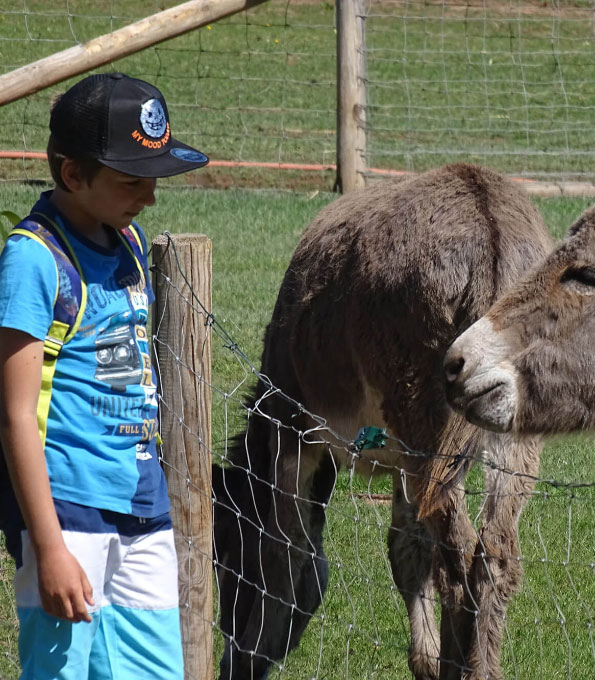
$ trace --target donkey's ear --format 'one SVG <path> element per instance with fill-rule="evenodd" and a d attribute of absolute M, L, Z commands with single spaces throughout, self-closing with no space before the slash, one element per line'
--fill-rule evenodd
<path fill-rule="evenodd" d="M 586 210 L 570 228 L 569 228 L 567 236 L 572 236 L 581 231 L 586 230 L 595 229 L 595 205 Z"/>

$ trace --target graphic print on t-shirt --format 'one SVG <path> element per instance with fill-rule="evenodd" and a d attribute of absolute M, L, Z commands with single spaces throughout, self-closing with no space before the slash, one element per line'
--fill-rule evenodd
<path fill-rule="evenodd" d="M 96 360 L 95 379 L 109 387 L 115 395 L 120 393 L 125 400 L 128 386 L 140 385 L 144 393 L 143 405 L 135 410 L 141 418 L 138 422 L 123 421 L 110 432 L 118 436 L 131 436 L 137 438 L 136 453 L 137 460 L 145 461 L 153 457 L 150 444 L 157 434 L 157 421 L 155 417 L 157 406 L 156 386 L 153 376 L 146 323 L 148 316 L 148 299 L 142 278 L 137 271 L 132 274 L 128 273 L 117 281 L 117 289 L 124 291 L 129 309 L 112 315 L 97 329 L 95 337 L 95 356 Z"/>
<path fill-rule="evenodd" d="M 95 340 L 96 351 L 95 356 L 97 364 L 94 377 L 99 381 L 108 385 L 114 390 L 125 392 L 127 385 L 140 384 L 143 370 L 140 352 L 133 336 L 130 321 L 132 315 L 129 311 L 111 316 L 106 326 L 98 330 Z"/>

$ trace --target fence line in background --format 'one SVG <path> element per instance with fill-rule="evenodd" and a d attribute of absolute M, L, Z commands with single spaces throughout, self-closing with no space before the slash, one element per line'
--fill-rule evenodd
<path fill-rule="evenodd" d="M 336 122 L 334 10 L 330 3 L 305 3 L 300 0 L 272 0 L 113 62 L 111 68 L 154 83 L 165 95 L 175 137 L 206 152 L 212 160 L 255 165 L 250 166 L 211 166 L 191 178 L 170 178 L 167 184 L 225 187 L 229 186 L 274 187 L 298 189 L 331 188 L 335 177 L 326 168 L 336 160 L 335 135 Z M 0 10 L 0 72 L 8 73 L 66 49 L 77 49 L 111 31 L 118 31 L 167 7 L 173 12 L 175 0 L 144 2 L 140 0 L 112 0 L 108 6 L 83 0 L 74 7 L 62 2 L 45 9 L 15 0 L 10 9 Z M 47 116 L 53 98 L 72 83 L 66 82 L 0 107 L 0 150 L 40 152 L 47 146 Z M 18 163 L 0 160 L 0 180 L 50 181 L 47 165 L 35 159 Z M 289 169 L 281 173 L 260 164 L 268 164 Z M 290 169 L 295 166 L 319 166 L 312 170 Z"/>
<path fill-rule="evenodd" d="M 510 175 L 552 182 L 595 181 L 595 130 L 591 123 L 595 106 L 595 59 L 593 45 L 595 0 L 572 3 L 540 3 L 529 0 L 482 2 L 471 0 L 344 0 L 340 3 L 318 3 L 307 0 L 269 0 L 253 8 L 113 62 L 113 67 L 156 83 L 167 99 L 175 135 L 217 160 L 245 165 L 207 168 L 194 181 L 203 185 L 289 188 L 294 190 L 333 189 L 335 177 L 323 170 L 338 164 L 344 189 L 379 176 L 375 170 L 418 172 L 449 162 L 468 161 L 483 164 Z M 0 70 L 15 71 L 66 49 L 82 50 L 101 36 L 112 36 L 162 11 L 175 12 L 174 0 L 155 3 L 114 0 L 106 8 L 81 1 L 73 11 L 57 2 L 50 10 L 16 0 L 0 17 Z M 47 141 L 47 112 L 52 98 L 61 88 L 51 88 L 0 108 L 0 150 L 42 151 Z M 0 179 L 49 179 L 47 168 L 35 161 L 19 164 L 2 161 Z M 280 174 L 266 164 L 289 170 Z M 355 178 L 348 168 L 355 163 Z"/>
<path fill-rule="evenodd" d="M 534 2 L 530 0 L 509 0 L 505 2 L 478 2 L 474 0 L 409 0 L 405 1 L 365 0 L 363 11 L 366 30 L 367 165 L 421 171 L 448 162 L 473 161 L 510 174 L 546 180 L 592 180 L 595 156 L 592 120 L 595 103 L 593 32 L 595 23 L 595 2 Z"/>

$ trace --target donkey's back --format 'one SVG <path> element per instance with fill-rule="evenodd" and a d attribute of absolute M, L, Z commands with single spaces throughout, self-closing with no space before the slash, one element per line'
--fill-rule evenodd
<path fill-rule="evenodd" d="M 532 263 L 544 256 L 552 244 L 539 212 L 516 183 L 487 169 L 466 165 L 450 165 L 404 182 L 380 182 L 367 189 L 344 196 L 323 209 L 306 230 L 289 265 L 265 339 L 262 370 L 276 386 L 328 421 L 331 429 L 347 439 L 353 439 L 362 426 L 385 424 L 394 436 L 409 442 L 412 430 L 428 431 L 427 442 L 417 433 L 415 444 L 424 448 L 435 444 L 433 430 L 444 426 L 449 413 L 442 396 L 442 359 L 451 342 L 489 307 Z"/>

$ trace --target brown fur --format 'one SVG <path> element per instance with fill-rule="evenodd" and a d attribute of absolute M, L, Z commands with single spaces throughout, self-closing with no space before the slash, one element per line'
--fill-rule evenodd
<path fill-rule="evenodd" d="M 533 269 L 489 310 L 481 332 L 468 342 L 461 338 L 460 350 L 470 343 L 484 343 L 487 350 L 497 341 L 498 349 L 494 351 L 494 365 L 508 366 L 511 388 L 507 407 L 502 407 L 503 398 L 496 390 L 485 395 L 485 416 L 489 418 L 491 408 L 499 406 L 510 412 L 505 424 L 511 432 L 523 434 L 554 434 L 595 428 L 595 360 L 592 346 L 595 335 L 595 208 L 590 208 L 577 221 L 545 261 Z M 464 364 L 465 354 L 451 352 L 449 356 L 450 376 L 449 390 L 454 404 L 466 405 L 465 382 L 471 377 L 472 367 Z M 501 428 L 498 424 L 486 422 L 485 427 Z M 473 402 L 481 406 L 481 399 Z"/>
<path fill-rule="evenodd" d="M 386 427 L 392 441 L 384 450 L 362 451 L 355 458 L 356 469 L 365 473 L 394 470 L 393 518 L 388 543 L 394 578 L 407 606 L 411 627 L 410 667 L 417 680 L 498 678 L 502 613 L 520 578 L 516 544 L 517 501 L 498 491 L 506 484 L 492 470 L 486 480 L 486 491 L 497 496 L 486 502 L 484 527 L 478 536 L 467 515 L 462 483 L 470 461 L 486 446 L 504 466 L 522 458 L 530 468 L 539 457 L 540 443 L 487 436 L 448 408 L 442 387 L 442 360 L 448 346 L 534 263 L 546 255 L 552 244 L 537 211 L 518 185 L 485 168 L 453 164 L 401 183 L 384 182 L 342 197 L 322 210 L 305 232 L 288 267 L 266 335 L 261 369 L 275 387 L 292 398 L 287 400 L 260 382 L 251 404 L 274 421 L 252 415 L 246 433 L 230 453 L 231 467 L 216 471 L 215 547 L 220 581 L 222 628 L 229 638 L 221 665 L 221 678 L 265 678 L 272 659 L 280 659 L 297 641 L 326 588 L 326 561 L 321 543 L 325 504 L 330 496 L 339 464 L 354 461 L 346 442 L 353 440 L 362 426 Z M 433 586 L 439 590 L 443 613 L 439 634 L 433 612 Z M 319 422 L 310 413 L 324 418 L 329 430 L 312 430 Z M 412 452 L 393 444 L 400 438 Z"/>

